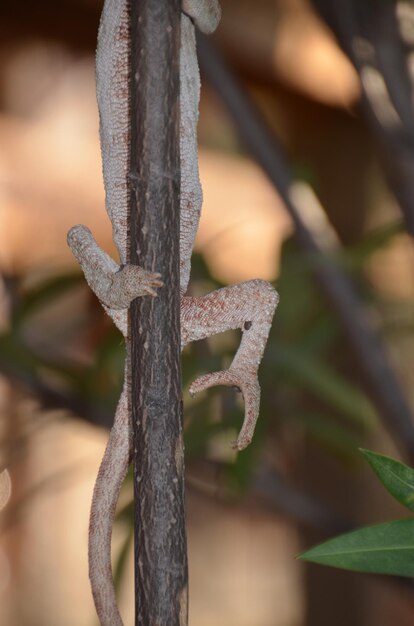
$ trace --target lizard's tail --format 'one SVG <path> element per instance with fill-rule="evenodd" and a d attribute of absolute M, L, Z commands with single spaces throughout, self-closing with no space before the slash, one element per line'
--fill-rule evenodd
<path fill-rule="evenodd" d="M 124 626 L 117 605 L 111 565 L 111 537 L 116 505 L 121 486 L 126 474 L 130 458 L 130 438 L 129 431 L 127 395 L 124 390 L 119 401 L 113 425 L 103 459 L 101 463 L 93 494 L 89 528 L 89 574 L 96 610 L 102 626 Z"/>

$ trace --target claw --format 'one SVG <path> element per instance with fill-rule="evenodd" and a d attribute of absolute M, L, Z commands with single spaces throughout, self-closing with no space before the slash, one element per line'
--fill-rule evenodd
<path fill-rule="evenodd" d="M 156 297 L 157 295 L 156 291 L 150 287 L 146 286 L 145 285 L 144 290 L 146 293 L 146 294 L 151 296 Z"/>
<path fill-rule="evenodd" d="M 128 266 L 131 267 L 135 267 L 135 268 L 139 267 L 139 281 L 141 282 L 144 289 L 155 289 L 163 286 L 163 282 L 160 280 L 161 274 L 145 270 L 138 266 Z"/>
<path fill-rule="evenodd" d="M 143 277 L 143 281 L 148 284 L 149 289 L 150 288 L 158 288 L 162 287 L 164 283 L 160 279 L 162 274 L 150 272 L 144 270 L 145 274 Z M 154 295 L 156 295 L 155 292 Z"/>
<path fill-rule="evenodd" d="M 155 297 L 157 296 L 156 288 L 157 289 L 163 286 L 163 282 L 159 279 L 161 275 L 157 273 L 153 273 L 143 270 L 142 269 L 143 275 L 142 273 L 141 280 L 142 288 L 146 294 Z"/>
<path fill-rule="evenodd" d="M 145 270 L 139 266 L 133 265 L 126 265 L 118 272 L 113 277 L 112 289 L 114 288 L 116 280 L 120 282 L 121 288 L 120 290 L 122 299 L 118 297 L 119 306 L 121 304 L 128 306 L 133 299 L 139 296 L 148 295 L 156 297 L 156 289 L 163 286 L 163 283 L 160 279 L 160 274 Z"/>
<path fill-rule="evenodd" d="M 256 375 L 249 374 L 230 369 L 207 374 L 199 377 L 192 383 L 189 389 L 189 393 L 193 396 L 197 393 L 216 385 L 224 385 L 238 388 L 241 392 L 243 396 L 245 404 L 245 414 L 243 424 L 236 441 L 232 444 L 235 449 L 242 450 L 248 446 L 252 439 L 256 422 L 258 417 L 260 401 L 260 387 Z"/>

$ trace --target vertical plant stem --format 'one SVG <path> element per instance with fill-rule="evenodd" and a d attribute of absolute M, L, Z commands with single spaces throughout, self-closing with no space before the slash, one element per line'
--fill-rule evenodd
<path fill-rule="evenodd" d="M 184 472 L 182 426 L 179 295 L 179 194 L 180 190 L 179 143 L 179 82 L 180 0 L 131 0 L 131 138 L 130 171 L 131 198 L 130 213 L 130 261 L 152 271 L 160 272 L 164 283 L 156 298 L 145 297 L 133 301 L 130 314 L 131 370 L 135 515 L 135 560 L 136 626 L 185 626 L 187 622 L 187 566 L 184 500 Z"/>

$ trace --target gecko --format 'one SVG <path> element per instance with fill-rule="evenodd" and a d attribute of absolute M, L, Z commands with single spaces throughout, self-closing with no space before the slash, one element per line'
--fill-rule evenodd
<path fill-rule="evenodd" d="M 100 124 L 99 129 L 105 193 L 105 206 L 111 222 L 113 238 L 120 258 L 118 263 L 99 247 L 88 227 L 79 224 L 71 228 L 67 237 L 68 244 L 81 267 L 87 282 L 125 339 L 127 353 L 123 388 L 94 489 L 89 523 L 89 574 L 96 610 L 102 626 L 123 626 L 116 599 L 111 566 L 111 536 L 118 496 L 131 459 L 132 437 L 129 358 L 130 348 L 128 309 L 131 301 L 137 297 L 154 297 L 168 277 L 129 263 L 129 247 L 128 234 L 130 105 L 129 90 L 130 14 L 129 0 L 105 0 L 99 28 L 96 61 L 96 85 Z M 204 374 L 190 384 L 189 393 L 193 395 L 214 385 L 232 386 L 241 391 L 245 404 L 244 421 L 233 447 L 242 451 L 251 441 L 259 412 L 260 390 L 257 373 L 278 301 L 278 294 L 269 282 L 257 279 L 222 288 L 200 297 L 187 295 L 193 245 L 200 217 L 202 202 L 202 188 L 199 180 L 197 134 L 200 82 L 196 51 L 195 27 L 208 34 L 214 31 L 220 19 L 220 7 L 217 0 L 182 0 L 180 63 L 180 290 L 181 348 L 192 342 L 232 329 L 242 329 L 242 338 L 232 362 L 227 370 Z"/>

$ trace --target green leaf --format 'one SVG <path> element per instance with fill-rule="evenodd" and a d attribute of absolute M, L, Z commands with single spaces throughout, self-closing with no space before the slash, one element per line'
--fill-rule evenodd
<path fill-rule="evenodd" d="M 390 494 L 404 506 L 414 512 L 414 470 L 406 465 L 387 456 L 375 453 L 361 448 L 360 450 Z"/>
<path fill-rule="evenodd" d="M 354 571 L 414 577 L 414 519 L 404 519 L 361 529 L 339 536 L 300 554 L 298 558 L 302 560 Z"/>

